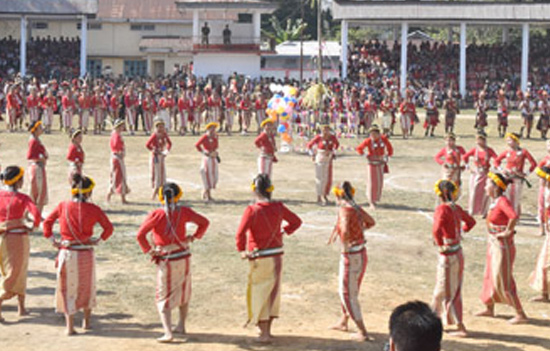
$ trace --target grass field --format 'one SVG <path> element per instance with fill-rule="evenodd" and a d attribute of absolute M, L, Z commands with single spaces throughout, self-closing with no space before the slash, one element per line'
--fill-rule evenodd
<path fill-rule="evenodd" d="M 33 233 L 28 292 L 30 316 L 20 319 L 16 315 L 15 301 L 6 302 L 4 315 L 8 323 L 0 325 L 0 344 L 3 350 L 169 350 L 381 350 L 387 339 L 388 318 L 394 306 L 412 299 L 430 301 L 435 279 L 437 255 L 431 239 L 431 218 L 435 202 L 433 185 L 440 175 L 440 169 L 432 157 L 444 144 L 440 125 L 437 138 L 423 139 L 417 129 L 415 138 L 405 141 L 398 136 L 392 139 L 395 151 L 386 180 L 382 203 L 372 214 L 378 224 L 367 233 L 369 262 L 360 297 L 366 325 L 375 338 L 375 342 L 360 344 L 350 341 L 348 334 L 326 330 L 339 318 L 340 308 L 337 290 L 339 247 L 325 244 L 335 222 L 337 211 L 336 206 L 320 207 L 315 203 L 314 167 L 310 157 L 296 153 L 280 154 L 274 169 L 275 198 L 282 200 L 304 220 L 303 227 L 286 240 L 284 262 L 281 318 L 273 324 L 277 342 L 270 346 L 259 346 L 253 343 L 255 328 L 242 328 L 246 320 L 245 287 L 248 266 L 235 251 L 234 235 L 242 213 L 252 199 L 249 184 L 256 171 L 256 151 L 253 145 L 253 136 L 220 137 L 220 188 L 213 193 L 216 203 L 206 205 L 200 201 L 201 187 L 199 169 L 200 155 L 193 147 L 198 137 L 172 136 L 174 147 L 167 159 L 167 176 L 184 188 L 183 202 L 210 218 L 211 226 L 203 239 L 192 245 L 193 294 L 189 315 L 187 340 L 179 339 L 172 345 L 159 345 L 154 341 L 162 332 L 154 302 L 155 286 L 155 268 L 141 252 L 135 240 L 137 229 L 148 212 L 158 206 L 151 198 L 148 162 L 144 136 L 125 137 L 127 152 L 126 164 L 132 191 L 128 198 L 130 205 L 122 206 L 116 197 L 111 204 L 105 202 L 109 173 L 109 135 L 86 136 L 84 140 L 86 155 L 85 173 L 97 180 L 93 200 L 104 209 L 115 226 L 115 233 L 111 239 L 97 248 L 98 308 L 94 311 L 93 330 L 70 338 L 64 336 L 64 319 L 53 310 L 55 283 L 54 259 L 57 253 L 39 233 Z M 535 304 L 527 301 L 536 294 L 526 284 L 542 242 L 535 220 L 537 186 L 524 192 L 523 213 L 516 239 L 518 252 L 514 273 L 521 298 L 532 323 L 513 327 L 505 321 L 514 314 L 509 307 L 497 306 L 498 319 L 485 319 L 472 316 L 483 307 L 479 300 L 485 260 L 486 238 L 483 220 L 465 237 L 464 246 L 466 261 L 464 291 L 465 322 L 471 333 L 471 338 L 460 340 L 444 337 L 444 349 L 460 351 L 496 350 L 509 351 L 550 349 L 550 304 Z M 56 132 L 42 138 L 49 152 L 48 175 L 50 203 L 45 209 L 46 215 L 59 202 L 69 198 L 66 156 L 69 139 Z M 350 180 L 358 189 L 358 202 L 365 203 L 365 160 L 350 151 L 341 151 L 335 163 L 335 181 Z M 3 167 L 12 164 L 25 165 L 28 135 L 1 132 L 0 161 Z M 468 149 L 475 144 L 472 116 L 460 116 L 457 124 L 458 143 Z M 496 137 L 496 118 L 490 118 L 489 143 L 498 152 L 504 150 L 506 142 Z M 545 155 L 545 143 L 539 139 L 522 143 L 538 160 Z M 342 139 L 346 147 L 356 147 L 362 139 Z M 518 130 L 520 121 L 514 117 L 511 130 Z M 466 208 L 466 189 L 460 203 Z M 303 147 L 304 140 L 298 139 L 295 146 Z M 533 184 L 539 184 L 533 174 L 530 179 Z M 462 180 L 466 185 L 469 175 L 465 174 Z"/>

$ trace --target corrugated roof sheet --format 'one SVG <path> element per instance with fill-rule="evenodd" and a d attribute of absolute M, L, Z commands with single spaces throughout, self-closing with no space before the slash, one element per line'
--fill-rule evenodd
<path fill-rule="evenodd" d="M 159 20 L 188 20 L 192 19 L 192 13 L 182 14 L 178 11 L 175 0 L 99 0 L 99 9 L 97 17 L 107 19 L 136 19 Z"/>
<path fill-rule="evenodd" d="M 98 9 L 98 0 L 0 0 L 0 13 L 5 14 L 28 14 L 57 15 L 74 15 L 87 14 L 92 15 L 97 13 Z"/>

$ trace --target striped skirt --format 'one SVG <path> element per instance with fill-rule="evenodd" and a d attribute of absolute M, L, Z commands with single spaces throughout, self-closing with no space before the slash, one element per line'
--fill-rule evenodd
<path fill-rule="evenodd" d="M 488 246 L 483 286 L 481 295 L 481 299 L 484 304 L 490 306 L 496 303 L 502 303 L 507 304 L 513 307 L 517 310 L 522 310 L 521 303 L 518 296 L 515 281 L 513 275 L 513 266 L 516 253 L 516 249 L 512 238 L 504 239 L 496 239 L 493 234 L 489 234 Z"/>
<path fill-rule="evenodd" d="M 249 271 L 247 289 L 247 302 L 248 322 L 256 325 L 261 321 L 263 322 L 279 316 L 281 292 L 282 255 L 266 257 L 249 261 Z"/>
<path fill-rule="evenodd" d="M 151 182 L 152 188 L 157 190 L 161 187 L 166 183 L 166 178 L 165 155 L 158 153 L 153 153 L 150 160 L 151 178 Z"/>
<path fill-rule="evenodd" d="M 547 207 L 549 201 L 548 201 L 550 193 L 547 186 L 546 181 L 541 179 L 540 181 L 537 205 L 538 203 L 537 214 L 537 218 L 539 222 L 540 223 L 544 223 L 546 219 L 545 218 L 545 210 Z"/>
<path fill-rule="evenodd" d="M 29 162 L 29 167 L 30 196 L 36 206 L 41 207 L 45 206 L 48 202 L 48 193 L 47 180 L 45 168 L 44 164 L 39 164 L 34 162 Z"/>
<path fill-rule="evenodd" d="M 472 172 L 470 177 L 469 190 L 469 212 L 472 216 L 477 215 L 481 215 L 483 216 L 487 214 L 489 205 L 489 198 L 486 194 L 485 188 L 486 184 L 487 177 L 487 173 L 483 172 Z"/>
<path fill-rule="evenodd" d="M 5 233 L 0 236 L 0 299 L 8 299 L 18 295 L 25 295 L 27 279 L 28 265 L 30 253 L 30 245 L 29 236 L 25 233 Z"/>
<path fill-rule="evenodd" d="M 361 322 L 363 319 L 361 309 L 358 298 L 360 288 L 366 269 L 368 261 L 366 248 L 360 251 L 355 253 L 345 253 L 341 254 L 339 270 L 339 295 L 341 300 L 342 310 L 344 314 L 356 322 Z"/>
<path fill-rule="evenodd" d="M 48 127 L 52 125 L 53 121 L 53 117 L 54 113 L 53 108 L 49 107 L 45 109 L 43 113 L 43 118 L 42 118 L 44 125 Z"/>
<path fill-rule="evenodd" d="M 541 293 L 548 294 L 550 291 L 550 281 L 549 277 L 550 271 L 550 237 L 547 232 L 546 237 L 538 257 L 535 269 L 532 273 L 530 277 L 529 282 L 530 286 L 535 290 Z"/>
<path fill-rule="evenodd" d="M 72 109 L 64 109 L 62 113 L 63 127 L 68 129 L 72 128 L 72 123 L 73 115 L 74 113 Z"/>
<path fill-rule="evenodd" d="M 272 179 L 272 175 L 273 157 L 268 155 L 260 155 L 257 162 L 258 164 L 258 173 L 261 174 L 266 174 L 269 176 L 270 180 L 274 180 Z"/>
<path fill-rule="evenodd" d="M 512 178 L 512 183 L 508 187 L 505 193 L 505 195 L 510 201 L 514 209 L 518 215 L 521 213 L 521 198 L 522 194 L 523 184 L 522 180 L 518 178 Z"/>
<path fill-rule="evenodd" d="M 205 156 L 202 161 L 201 166 L 200 172 L 202 180 L 203 185 L 203 189 L 206 190 L 215 189 L 218 181 L 218 162 L 216 158 L 212 157 Z"/>
<path fill-rule="evenodd" d="M 89 123 L 90 111 L 87 109 L 83 110 L 82 110 L 80 117 L 79 126 L 81 129 L 88 129 Z"/>
<path fill-rule="evenodd" d="M 71 315 L 83 309 L 93 309 L 96 305 L 95 265 L 95 258 L 93 250 L 83 250 L 79 251 L 75 250 L 61 249 L 58 256 L 57 277 L 57 284 L 55 297 L 56 301 L 56 312 Z"/>
<path fill-rule="evenodd" d="M 123 158 L 122 158 L 113 154 L 111 156 L 110 185 L 110 192 L 124 195 L 129 193 L 130 191 L 127 185 L 125 164 Z"/>
<path fill-rule="evenodd" d="M 29 119 L 31 123 L 39 120 L 40 119 L 40 115 L 39 112 L 38 107 L 32 107 L 34 108 L 29 108 L 28 113 L 29 111 Z"/>
<path fill-rule="evenodd" d="M 463 320 L 462 289 L 464 266 L 464 257 L 461 249 L 457 253 L 449 255 L 439 254 L 435 289 L 433 298 L 436 310 L 442 311 L 442 321 L 449 325 L 454 325 L 461 324 Z"/>
<path fill-rule="evenodd" d="M 382 194 L 384 179 L 384 164 L 376 162 L 377 163 L 369 163 L 367 166 L 367 178 L 366 195 L 369 203 L 374 204 L 380 201 Z"/>
<path fill-rule="evenodd" d="M 332 154 L 333 153 L 321 150 L 318 150 L 315 161 L 315 172 L 316 186 L 317 196 L 327 196 L 330 192 L 332 184 L 333 178 L 333 167 Z"/>
<path fill-rule="evenodd" d="M 161 260 L 157 266 L 157 276 L 156 299 L 157 308 L 160 312 L 167 311 L 177 307 L 183 306 L 189 303 L 191 295 L 191 283 L 190 256 L 173 260 Z"/>

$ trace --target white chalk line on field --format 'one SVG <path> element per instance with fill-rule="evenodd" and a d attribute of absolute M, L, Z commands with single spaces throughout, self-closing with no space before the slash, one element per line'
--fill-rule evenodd
<path fill-rule="evenodd" d="M 429 190 L 425 190 L 418 187 L 414 187 L 408 186 L 402 186 L 398 184 L 397 185 L 394 181 L 398 179 L 407 179 L 409 182 L 411 178 L 410 175 L 395 175 L 393 176 L 387 177 L 384 182 L 386 186 L 387 186 L 394 189 L 406 191 L 410 191 L 426 193 L 430 193 L 430 191 Z M 424 178 L 422 182 L 423 184 L 427 183 L 427 179 Z"/>

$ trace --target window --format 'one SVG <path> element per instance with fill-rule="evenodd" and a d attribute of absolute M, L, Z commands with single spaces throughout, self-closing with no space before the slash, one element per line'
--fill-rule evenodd
<path fill-rule="evenodd" d="M 47 22 L 32 22 L 32 27 L 33 29 L 44 30 L 48 29 L 48 27 L 49 27 Z"/>
<path fill-rule="evenodd" d="M 253 18 L 252 14 L 240 13 L 238 15 L 238 23 L 252 23 Z"/>
<path fill-rule="evenodd" d="M 98 59 L 88 59 L 87 62 L 87 71 L 90 76 L 94 78 L 96 78 L 102 75 L 102 60 Z"/>
<path fill-rule="evenodd" d="M 147 75 L 147 61 L 145 60 L 125 60 L 124 63 L 124 75 L 130 77 L 137 77 L 135 76 L 143 77 Z"/>
<path fill-rule="evenodd" d="M 87 29 L 90 30 L 101 30 L 102 28 L 102 24 L 100 23 L 88 23 L 87 25 Z M 77 28 L 77 30 L 81 30 L 82 26 L 80 21 L 76 26 Z"/>
<path fill-rule="evenodd" d="M 130 30 L 135 31 L 154 31 L 155 29 L 155 25 L 153 24 L 133 24 L 130 26 Z"/>

